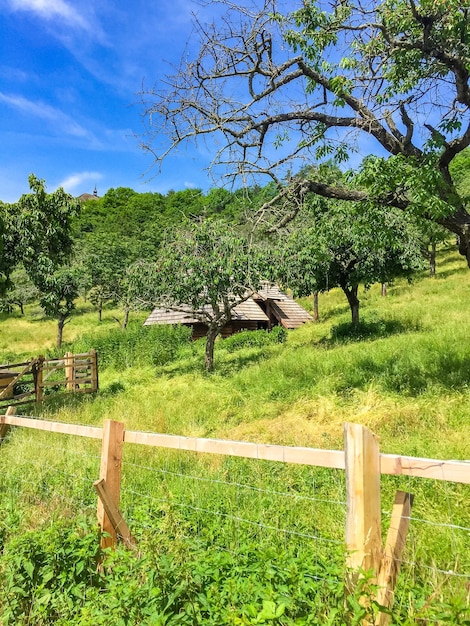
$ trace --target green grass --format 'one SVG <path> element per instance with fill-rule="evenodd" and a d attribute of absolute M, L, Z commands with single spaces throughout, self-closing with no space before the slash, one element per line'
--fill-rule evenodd
<path fill-rule="evenodd" d="M 106 575 L 95 580 L 87 537 L 94 520 L 95 497 L 91 485 L 99 470 L 99 444 L 70 437 L 17 430 L 0 449 L 0 580 L 6 591 L 0 598 L 0 622 L 24 624 L 141 624 L 327 624 L 358 623 L 361 613 L 353 597 L 346 609 L 342 603 L 344 568 L 341 556 L 345 513 L 343 472 L 234 459 L 125 446 L 122 508 L 138 540 L 139 554 L 111 557 Z M 209 375 L 203 371 L 203 342 L 190 343 L 183 335 L 132 325 L 127 334 L 121 333 L 108 310 L 102 323 L 85 303 L 66 329 L 67 349 L 82 349 L 95 342 L 102 354 L 100 390 L 96 396 L 51 395 L 41 407 L 28 407 L 28 413 L 66 422 L 101 425 L 104 419 L 122 420 L 128 429 L 187 435 L 342 449 L 343 424 L 347 421 L 365 424 L 378 435 L 382 452 L 441 459 L 470 459 L 470 445 L 468 325 L 470 273 L 455 253 L 442 250 L 436 278 L 419 275 L 412 284 L 397 281 L 382 299 L 378 285 L 360 294 L 362 321 L 359 332 L 351 333 L 346 299 L 336 290 L 320 296 L 320 321 L 289 333 L 284 343 L 273 342 L 260 335 L 245 334 L 216 344 L 215 371 Z M 412 528 L 399 585 L 394 624 L 443 623 L 462 624 L 467 579 L 442 575 L 440 569 L 470 575 L 470 543 L 468 532 L 445 528 L 443 524 L 470 528 L 469 486 L 398 477 L 383 477 L 384 533 L 396 488 L 415 493 Z M 1 318 L 0 333 L 7 354 L 18 357 L 54 349 L 55 323 L 36 316 L 31 308 L 24 318 Z M 63 555 L 63 577 L 74 582 L 78 599 L 68 607 L 59 585 L 52 588 L 48 572 L 60 577 L 52 557 L 60 534 L 73 535 L 71 553 Z M 88 573 L 89 585 L 72 567 L 73 555 Z M 19 563 L 34 560 L 33 578 Z M 121 597 L 106 609 L 98 598 Z M 14 619 L 8 616 L 8 602 L 15 607 Z"/>

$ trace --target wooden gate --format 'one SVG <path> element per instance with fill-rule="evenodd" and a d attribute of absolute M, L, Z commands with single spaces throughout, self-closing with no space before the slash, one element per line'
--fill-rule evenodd
<path fill-rule="evenodd" d="M 98 370 L 97 355 L 95 350 L 91 349 L 89 353 L 75 354 L 68 352 L 62 358 L 54 359 L 47 359 L 41 356 L 25 362 L 4 365 L 0 365 L 0 408 L 10 405 L 15 406 L 35 402 L 42 402 L 45 395 L 60 390 L 63 386 L 68 391 L 75 393 L 92 393 L 98 390 Z"/>

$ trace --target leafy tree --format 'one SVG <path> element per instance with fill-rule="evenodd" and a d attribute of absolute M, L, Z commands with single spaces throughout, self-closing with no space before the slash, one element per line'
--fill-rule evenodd
<path fill-rule="evenodd" d="M 440 225 L 422 220 L 420 220 L 418 226 L 421 232 L 422 240 L 422 250 L 424 258 L 428 260 L 430 276 L 435 276 L 436 270 L 436 265 L 437 245 L 445 242 L 448 238 L 448 232 L 442 227 Z"/>
<path fill-rule="evenodd" d="M 16 216 L 15 205 L 6 204 L 0 201 L 0 296 L 6 296 L 7 290 L 12 288 L 10 277 L 19 261 L 19 249 L 18 234 L 15 225 L 15 220 Z"/>
<path fill-rule="evenodd" d="M 268 205 L 288 208 L 292 212 L 292 199 L 298 199 L 298 211 L 307 192 L 355 203 L 366 200 L 379 206 L 409 211 L 441 225 L 459 237 L 459 249 L 470 265 L 470 216 L 456 188 L 450 164 L 470 143 L 469 106 L 470 22 L 468 0 L 383 0 L 369 4 L 354 0 L 334 0 L 329 4 L 308 0 L 288 14 L 282 14 L 274 0 L 266 0 L 263 6 L 220 0 L 227 12 L 211 24 L 195 23 L 200 42 L 199 52 L 194 59 L 184 58 L 177 74 L 165 78 L 165 87 L 144 93 L 150 125 L 145 147 L 161 162 L 171 151 L 202 136 L 212 136 L 217 147 L 212 164 L 215 173 L 223 171 L 227 177 L 271 176 L 277 186 L 277 197 Z M 333 158 L 339 163 L 346 161 L 359 145 L 379 155 L 367 160 L 354 185 L 329 184 L 320 177 L 290 177 L 302 165 Z M 295 216 L 284 212 L 281 221 Z"/>
<path fill-rule="evenodd" d="M 167 221 L 167 226 L 172 226 L 182 222 L 187 218 L 194 218 L 203 214 L 204 210 L 204 197 L 201 189 L 187 189 L 178 191 L 169 191 L 165 199 L 165 217 Z"/>
<path fill-rule="evenodd" d="M 209 215 L 226 216 L 227 212 L 233 217 L 231 209 L 232 195 L 228 190 L 221 188 L 211 188 L 203 200 L 204 209 Z"/>
<path fill-rule="evenodd" d="M 11 228 L 15 235 L 18 245 L 18 253 L 27 274 L 40 293 L 40 304 L 46 314 L 57 319 L 58 324 L 57 346 L 61 347 L 63 329 L 75 306 L 74 301 L 78 295 L 78 281 L 75 272 L 69 269 L 73 249 L 72 222 L 79 210 L 79 202 L 61 188 L 50 194 L 46 193 L 45 182 L 32 174 L 28 177 L 31 193 L 22 195 L 17 204 L 11 206 Z"/>
<path fill-rule="evenodd" d="M 251 247 L 248 241 L 223 222 L 206 220 L 198 223 L 186 223 L 185 228 L 168 237 L 163 244 L 155 262 L 136 264 L 131 277 L 134 300 L 144 307 L 162 307 L 191 314 L 208 328 L 205 353 L 205 370 L 213 370 L 215 340 L 223 328 L 231 319 L 234 306 L 247 299 L 258 289 L 267 269 L 263 253 Z"/>
<path fill-rule="evenodd" d="M 57 347 L 61 349 L 63 336 L 63 331 L 66 324 L 69 320 L 75 308 L 75 301 L 78 297 L 79 285 L 78 275 L 74 268 L 63 265 L 56 268 L 50 265 L 48 270 L 46 265 L 43 265 L 44 271 L 35 276 L 35 284 L 40 293 L 39 303 L 46 315 L 57 319 Z"/>
<path fill-rule="evenodd" d="M 470 149 L 468 148 L 459 153 L 453 160 L 450 165 L 450 171 L 456 186 L 463 200 L 468 204 L 470 201 Z"/>
<path fill-rule="evenodd" d="M 340 287 L 349 302 L 353 326 L 359 324 L 359 307 L 358 290 L 360 283 L 367 287 L 376 282 L 387 282 L 400 275 L 409 276 L 423 265 L 423 258 L 415 225 L 404 219 L 403 215 L 396 209 L 378 209 L 373 205 L 363 204 L 352 220 L 349 209 L 343 202 L 315 202 L 307 215 L 300 216 L 291 224 L 301 223 L 287 237 L 278 264 L 280 279 L 299 296 L 309 295 L 313 292 L 324 291 L 334 287 Z"/>
<path fill-rule="evenodd" d="M 74 225 L 75 237 L 86 245 L 90 238 L 94 241 L 103 236 L 111 236 L 123 238 L 130 244 L 141 249 L 141 253 L 145 256 L 151 253 L 155 255 L 164 229 L 175 224 L 179 224 L 181 220 L 181 211 L 174 212 L 166 197 L 158 193 L 138 193 L 128 188 L 109 189 L 103 197 L 98 200 L 92 199 L 82 204 L 81 212 Z M 188 205 L 193 201 L 187 196 Z"/>
<path fill-rule="evenodd" d="M 30 279 L 23 267 L 19 266 L 12 273 L 10 277 L 10 284 L 2 301 L 2 307 L 5 311 L 10 312 L 12 311 L 14 306 L 19 307 L 22 316 L 24 313 L 24 306 L 38 300 L 39 296 L 39 292 Z"/>
<path fill-rule="evenodd" d="M 130 240 L 124 239 L 116 235 L 107 233 L 89 237 L 82 251 L 82 257 L 80 262 L 83 272 L 87 276 L 88 296 L 98 311 L 99 320 L 101 321 L 103 306 L 107 301 L 121 302 L 126 291 L 127 271 L 130 266 L 140 255 L 140 251 Z M 127 326 L 129 310 L 126 311 L 124 326 Z"/>

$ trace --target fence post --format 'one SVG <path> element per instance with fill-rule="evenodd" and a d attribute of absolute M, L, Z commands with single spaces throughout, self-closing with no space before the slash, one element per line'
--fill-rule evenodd
<path fill-rule="evenodd" d="M 74 360 L 72 352 L 68 352 L 64 355 L 65 365 L 66 389 L 69 391 L 74 391 Z"/>
<path fill-rule="evenodd" d="M 10 428 L 11 427 L 7 424 L 0 424 L 0 444 L 1 444 L 3 440 L 7 435 Z M 15 414 L 16 410 L 14 406 L 8 406 L 8 407 L 5 413 L 6 416 L 10 416 Z"/>
<path fill-rule="evenodd" d="M 347 566 L 353 570 L 351 583 L 357 582 L 358 570 L 368 571 L 373 570 L 378 575 L 382 554 L 381 528 L 380 487 L 380 457 L 379 448 L 376 436 L 362 425 L 346 423 L 344 427 L 345 443 L 346 495 L 347 503 L 346 542 L 348 551 Z"/>
<path fill-rule="evenodd" d="M 103 434 L 100 473 L 100 480 L 104 480 L 109 497 L 116 509 L 119 509 L 123 441 L 124 437 L 124 423 L 106 419 L 103 428 Z M 103 504 L 99 497 L 97 510 L 98 520 L 101 531 L 110 536 L 101 536 L 101 548 L 113 547 L 116 545 L 117 537 L 112 523 L 105 511 Z"/>
<path fill-rule="evenodd" d="M 91 382 L 91 388 L 93 392 L 97 391 L 99 386 L 98 373 L 98 361 L 97 354 L 95 349 L 90 350 Z"/>
<path fill-rule="evenodd" d="M 41 403 L 43 400 L 43 377 L 44 357 L 39 355 L 36 362 L 34 372 L 33 372 L 35 388 L 35 395 L 36 403 Z"/>

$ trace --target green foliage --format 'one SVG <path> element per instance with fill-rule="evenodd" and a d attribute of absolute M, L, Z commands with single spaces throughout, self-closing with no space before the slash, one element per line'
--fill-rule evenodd
<path fill-rule="evenodd" d="M 0 296 L 3 296 L 9 284 L 9 276 L 13 269 L 17 261 L 16 258 L 17 254 L 15 248 L 15 244 L 9 228 L 9 215 L 10 213 L 9 206 L 0 200 Z"/>
<path fill-rule="evenodd" d="M 237 625 L 273 624 L 294 625 L 320 623 L 340 626 L 346 619 L 356 624 L 370 612 L 359 604 L 360 595 L 371 590 L 364 581 L 353 594 L 345 594 L 345 570 L 334 561 L 318 561 L 305 554 L 301 560 L 284 548 L 258 550 L 256 545 L 242 544 L 235 554 L 211 549 L 203 546 L 190 548 L 182 559 L 175 556 L 149 552 L 144 557 L 122 550 L 107 554 L 101 570 L 97 570 L 97 562 L 100 557 L 97 534 L 86 523 L 76 530 L 73 525 L 55 524 L 39 533 L 29 532 L 9 541 L 1 559 L 0 579 L 2 583 L 2 623 L 6 626 L 45 626 L 49 624 L 87 626 L 113 623 L 117 625 L 136 624 L 174 625 L 178 624 Z"/>
<path fill-rule="evenodd" d="M 339 286 L 347 296 L 352 311 L 353 323 L 355 321 L 353 305 L 360 306 L 357 297 L 357 288 L 361 283 L 367 288 L 375 282 L 386 283 L 399 276 L 411 276 L 423 266 L 422 243 L 417 226 L 397 210 L 379 207 L 369 203 L 357 204 L 353 214 L 350 210 L 350 206 L 344 203 L 330 201 L 312 203 L 309 208 L 294 220 L 292 232 L 279 243 L 280 259 L 275 265 L 280 281 L 300 296 L 306 296 L 316 291 L 322 292 Z"/>
<path fill-rule="evenodd" d="M 75 301 L 78 297 L 78 279 L 76 271 L 63 266 L 55 270 L 49 265 L 49 270 L 45 264 L 40 274 L 37 278 L 36 285 L 40 293 L 39 302 L 46 315 L 58 319 L 67 319 L 75 308 Z"/>
<path fill-rule="evenodd" d="M 211 314 L 207 315 L 204 310 L 204 305 L 210 305 L 215 313 L 228 306 L 230 310 L 249 288 L 258 289 L 266 267 L 265 259 L 256 248 L 249 245 L 248 241 L 225 223 L 208 220 L 198 223 L 186 223 L 184 228 L 173 235 L 167 237 L 155 262 L 136 269 L 135 282 L 136 295 L 146 305 L 158 305 L 176 309 L 186 304 L 206 322 L 210 321 Z"/>
<path fill-rule="evenodd" d="M 454 158 L 451 164 L 450 169 L 453 179 L 460 194 L 467 206 L 470 202 L 470 149 L 466 148 Z"/>
<path fill-rule="evenodd" d="M 262 347 L 274 344 L 283 343 L 287 340 L 287 330 L 280 326 L 275 326 L 269 333 L 265 330 L 249 331 L 242 331 L 228 337 L 219 345 L 219 348 L 228 352 L 234 352 L 239 349 L 244 348 L 262 348 Z"/>
<path fill-rule="evenodd" d="M 368 190 L 370 200 L 379 204 L 384 202 L 387 197 L 394 195 L 407 201 L 407 209 L 416 216 L 424 216 L 438 220 L 452 213 L 455 209 L 455 204 L 458 200 L 454 191 L 446 184 L 438 167 L 439 152 L 430 151 L 423 154 L 419 158 L 401 155 L 391 156 L 387 159 L 371 156 L 364 159 L 358 175 L 353 178 L 359 186 L 365 186 Z"/>
<path fill-rule="evenodd" d="M 238 195 L 223 189 L 212 189 L 205 195 L 199 189 L 190 189 L 179 191 L 171 191 L 165 196 L 158 193 L 138 193 L 128 188 L 111 188 L 100 200 L 90 200 L 84 203 L 80 215 L 75 219 L 74 226 L 77 238 L 87 244 L 99 240 L 102 236 L 111 237 L 139 250 L 139 256 L 147 258 L 155 254 L 166 230 L 180 227 L 182 220 L 202 216 L 216 216 L 228 220 L 236 220 L 244 207 L 238 199 Z"/>
<path fill-rule="evenodd" d="M 43 264 L 50 264 L 54 267 L 62 265 L 69 261 L 73 246 L 72 229 L 72 221 L 79 211 L 79 202 L 60 188 L 53 193 L 47 194 L 45 187 L 45 182 L 32 174 L 28 177 L 31 193 L 23 195 L 16 204 L 11 206 L 13 227 L 19 238 L 19 253 L 26 270 L 33 280 L 44 270 Z"/>
<path fill-rule="evenodd" d="M 100 557 L 98 535 L 86 522 L 77 528 L 63 523 L 57 523 L 39 532 L 28 532 L 11 539 L 6 545 L 1 558 L 0 575 L 4 596 L 1 615 L 3 626 L 20 626 L 33 623 L 37 625 L 56 623 L 67 624 L 67 616 L 73 616 L 79 607 L 85 603 L 91 592 L 96 600 L 97 594 L 92 593 L 94 589 L 99 590 L 101 578 L 96 568 Z"/>
<path fill-rule="evenodd" d="M 81 248 L 78 266 L 81 276 L 81 282 L 90 300 L 97 309 L 101 320 L 104 303 L 111 302 L 127 311 L 125 327 L 127 323 L 127 317 L 130 306 L 130 300 L 128 291 L 129 285 L 128 279 L 129 269 L 142 253 L 141 246 L 130 238 L 123 238 L 113 233 L 105 233 L 98 235 L 94 233 L 89 236 Z"/>
<path fill-rule="evenodd" d="M 333 626 L 360 624 L 377 616 L 378 608 L 372 598 L 376 589 L 366 572 L 352 591 L 347 590 L 342 550 L 332 551 L 328 558 L 318 558 L 308 550 L 300 556 L 285 546 L 259 546 L 249 541 L 240 541 L 235 551 L 216 550 L 199 542 L 189 542 L 183 552 L 165 553 L 164 546 L 156 542 L 151 545 L 142 544 L 140 555 L 120 548 L 114 552 L 100 553 L 97 533 L 88 522 L 77 527 L 72 524 L 56 523 L 38 532 L 28 532 L 8 541 L 0 560 L 0 579 L 2 583 L 1 614 L 3 626 L 46 626 L 51 624 L 84 626 L 145 624 L 162 625 L 206 624 L 210 626 L 225 624 L 252 626 L 259 624 L 286 626 L 317 624 Z M 464 598 L 456 594 L 446 602 L 437 602 L 425 585 L 418 584 L 412 589 L 413 605 L 403 611 L 398 607 L 392 612 L 394 623 L 403 626 L 416 626 L 424 620 L 435 620 L 455 626 L 468 626 L 468 608 Z M 97 569 L 97 561 L 103 558 L 102 568 Z"/>
<path fill-rule="evenodd" d="M 0 305 L 5 312 L 11 313 L 14 306 L 18 306 L 23 316 L 24 312 L 24 306 L 38 300 L 39 292 L 22 267 L 19 267 L 13 271 L 10 277 L 10 283 L 2 300 Z"/>

